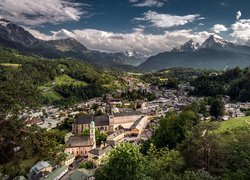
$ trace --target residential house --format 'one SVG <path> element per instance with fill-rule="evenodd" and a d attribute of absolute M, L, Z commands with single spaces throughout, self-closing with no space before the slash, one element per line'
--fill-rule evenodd
<path fill-rule="evenodd" d="M 31 180 L 38 180 L 43 177 L 51 173 L 52 171 L 52 167 L 49 162 L 45 161 L 41 161 L 37 163 L 31 168 L 29 175 L 28 173 L 28 179 Z"/>
<path fill-rule="evenodd" d="M 25 121 L 25 124 L 28 126 L 37 125 L 41 125 L 45 122 L 39 117 L 34 117 L 32 118 L 31 118 Z"/>
<path fill-rule="evenodd" d="M 30 169 L 37 174 L 41 172 L 50 172 L 52 171 L 52 167 L 49 162 L 45 161 L 41 161 L 37 163 Z"/>
<path fill-rule="evenodd" d="M 109 145 L 107 146 L 106 146 L 102 148 L 97 148 L 93 149 L 88 152 L 88 160 L 93 162 L 96 167 L 98 167 L 101 163 L 102 165 L 102 161 L 103 159 L 113 148 L 113 147 Z"/>
<path fill-rule="evenodd" d="M 74 154 L 66 153 L 67 155 L 66 159 L 60 164 L 64 165 L 68 165 L 67 166 L 71 165 L 74 161 L 75 160 L 75 156 L 73 155 Z"/>
<path fill-rule="evenodd" d="M 119 129 L 121 130 L 118 130 L 110 134 L 106 139 L 106 143 L 110 145 L 115 146 L 123 141 L 123 140 L 125 136 L 125 131 L 123 129 Z"/>

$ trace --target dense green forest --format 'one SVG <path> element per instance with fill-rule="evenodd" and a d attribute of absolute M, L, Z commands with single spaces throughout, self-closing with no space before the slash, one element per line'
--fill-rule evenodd
<path fill-rule="evenodd" d="M 75 102 L 92 98 L 98 96 L 100 96 L 105 93 L 116 88 L 112 81 L 117 81 L 117 77 L 110 73 L 101 70 L 86 63 L 67 59 L 53 60 L 49 60 L 36 57 L 26 56 L 21 54 L 14 50 L 0 49 L 0 89 L 1 110 L 3 111 L 16 110 L 26 106 L 35 106 L 41 104 L 47 104 L 54 103 L 60 105 L 68 105 Z M 59 97 L 53 99 L 53 96 Z"/>
<path fill-rule="evenodd" d="M 191 82 L 191 85 L 195 87 L 194 91 L 190 93 L 195 95 L 206 96 L 211 96 L 213 97 L 223 95 L 228 95 L 230 96 L 232 100 L 245 102 L 246 101 L 250 101 L 250 69 L 248 68 L 242 69 L 238 68 L 234 68 L 226 71 L 219 74 L 210 74 L 201 76 Z"/>

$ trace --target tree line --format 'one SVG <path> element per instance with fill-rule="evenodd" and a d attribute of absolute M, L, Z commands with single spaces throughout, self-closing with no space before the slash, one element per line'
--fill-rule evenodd
<path fill-rule="evenodd" d="M 241 69 L 237 66 L 236 68 L 228 70 L 219 74 L 215 75 L 211 75 L 211 74 L 199 76 L 198 78 L 191 82 L 191 85 L 195 87 L 195 89 L 190 93 L 194 95 L 204 96 L 208 96 L 215 97 L 221 95 L 228 95 L 230 96 L 232 100 L 239 101 L 244 101 L 242 102 L 250 101 L 250 70 L 249 68 Z"/>

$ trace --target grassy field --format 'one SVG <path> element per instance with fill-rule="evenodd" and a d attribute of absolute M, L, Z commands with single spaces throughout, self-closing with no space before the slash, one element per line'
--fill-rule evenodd
<path fill-rule="evenodd" d="M 43 92 L 42 94 L 49 103 L 52 103 L 58 100 L 62 99 L 62 97 L 57 93 L 53 91 L 46 91 L 48 92 Z"/>
<path fill-rule="evenodd" d="M 85 86 L 88 84 L 84 82 L 76 80 L 65 74 L 59 76 L 57 76 L 54 81 L 47 83 L 39 87 L 40 90 L 45 91 L 41 93 L 49 103 L 52 103 L 58 100 L 62 99 L 62 97 L 57 93 L 53 90 L 53 86 L 58 85 L 71 85 L 69 84 L 77 85 L 81 85 Z"/>
<path fill-rule="evenodd" d="M 216 131 L 216 132 L 221 133 L 235 129 L 239 127 L 249 126 L 250 128 L 250 116 L 245 116 L 247 117 L 241 117 L 230 119 L 226 121 L 221 122 L 219 127 Z"/>
<path fill-rule="evenodd" d="M 79 80 L 74 79 L 69 76 L 65 74 L 55 77 L 55 80 L 51 82 L 45 84 L 39 87 L 39 89 L 46 91 L 52 91 L 53 89 L 52 87 L 55 85 L 71 85 L 69 84 L 77 85 L 81 85 L 85 86 L 88 85 L 88 84 L 82 81 L 77 81 Z"/>
<path fill-rule="evenodd" d="M 161 82 L 168 81 L 168 78 L 160 78 L 160 80 Z"/>
<path fill-rule="evenodd" d="M 20 67 L 21 65 L 22 64 L 18 64 L 8 63 L 0 63 L 0 66 L 4 66 L 13 67 Z"/>
<path fill-rule="evenodd" d="M 57 85 L 66 85 L 64 84 L 68 85 L 66 84 L 81 85 L 86 85 L 88 84 L 82 81 L 79 81 L 75 79 L 74 79 L 69 76 L 65 74 L 64 75 L 58 76 L 56 77 L 54 83 Z"/>

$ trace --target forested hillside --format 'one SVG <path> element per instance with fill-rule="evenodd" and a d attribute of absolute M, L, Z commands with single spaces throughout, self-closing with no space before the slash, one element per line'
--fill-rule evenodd
<path fill-rule="evenodd" d="M 0 49 L 0 93 L 1 107 L 2 111 L 16 110 L 26 106 L 34 106 L 44 104 L 49 104 L 54 103 L 60 105 L 68 105 L 77 101 L 84 100 L 102 95 L 102 94 L 117 88 L 115 87 L 120 85 L 118 80 L 115 86 L 112 82 L 118 79 L 115 76 L 101 70 L 83 62 L 65 59 L 55 60 L 48 60 L 37 57 L 25 56 L 13 50 Z"/>
<path fill-rule="evenodd" d="M 199 77 L 191 83 L 195 88 L 192 94 L 196 95 L 205 96 L 212 96 L 214 97 L 220 95 L 228 95 L 230 96 L 232 100 L 243 101 L 250 101 L 250 71 L 249 67 L 241 70 L 242 69 L 238 68 L 238 67 L 224 72 L 220 74 L 212 74 L 204 75 Z"/>

